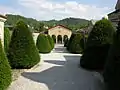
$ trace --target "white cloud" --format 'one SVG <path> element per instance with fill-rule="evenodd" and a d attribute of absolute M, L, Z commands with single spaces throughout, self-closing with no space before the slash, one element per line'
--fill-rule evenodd
<path fill-rule="evenodd" d="M 18 0 L 18 4 L 19 4 L 18 6 L 19 10 L 16 10 L 12 8 L 7 7 L 3 7 L 3 12 L 15 13 L 24 15 L 24 16 L 33 17 L 39 20 L 43 20 L 58 19 L 62 19 L 68 17 L 84 18 L 87 19 L 99 19 L 105 15 L 109 13 L 110 9 L 107 7 L 97 7 L 94 5 L 88 5 L 79 3 L 75 1 L 67 1 L 62 3 L 50 1 L 51 0 Z M 0 12 L 1 10 L 1 5 L 0 7 Z M 20 11 L 21 9 L 21 13 Z"/>
<path fill-rule="evenodd" d="M 103 16 L 109 12 L 109 8 L 107 7 L 97 7 L 93 5 L 87 5 L 78 3 L 74 1 L 69 1 L 62 3 L 57 3 L 47 0 L 19 0 L 19 4 L 30 10 L 27 11 L 35 14 L 37 15 L 35 16 L 39 19 L 61 19 L 67 17 L 75 17 L 79 18 L 94 19 L 99 19 Z"/>

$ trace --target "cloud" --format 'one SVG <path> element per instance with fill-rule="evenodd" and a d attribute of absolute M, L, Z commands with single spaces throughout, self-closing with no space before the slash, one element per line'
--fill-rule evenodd
<path fill-rule="evenodd" d="M 32 17 L 37 19 L 40 20 L 46 20 L 57 19 L 57 20 L 69 17 L 83 18 L 88 19 L 99 19 L 103 17 L 105 15 L 109 13 L 111 9 L 107 7 L 98 7 L 94 5 L 91 5 L 79 3 L 76 1 L 57 2 L 53 2 L 52 0 L 17 0 L 18 7 L 17 7 L 18 9 L 17 10 L 10 7 L 8 7 L 0 6 L 0 12 L 3 12 L 10 13 L 23 15 L 28 17 Z"/>
<path fill-rule="evenodd" d="M 39 19 L 60 19 L 68 17 L 84 18 L 89 19 L 99 19 L 103 17 L 105 15 L 110 11 L 108 7 L 97 7 L 94 5 L 87 5 L 79 3 L 75 1 L 67 1 L 63 3 L 55 2 L 48 0 L 19 0 L 19 4 L 23 6 L 27 9 L 29 13 L 31 12 L 32 14 L 36 14 L 35 17 Z"/>

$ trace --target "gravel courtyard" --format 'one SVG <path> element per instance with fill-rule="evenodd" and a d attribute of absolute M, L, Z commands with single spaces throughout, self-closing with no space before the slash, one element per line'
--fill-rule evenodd
<path fill-rule="evenodd" d="M 24 73 L 20 74 L 22 75 L 17 80 L 13 82 L 8 90 L 104 90 L 104 86 L 102 78 L 98 73 L 94 72 L 87 71 L 79 67 L 80 57 L 80 55 L 78 54 L 71 54 L 67 52 L 63 46 L 64 45 L 56 45 L 54 50 L 49 54 L 41 54 L 41 56 L 42 62 L 38 65 L 32 69 L 24 72 Z"/>

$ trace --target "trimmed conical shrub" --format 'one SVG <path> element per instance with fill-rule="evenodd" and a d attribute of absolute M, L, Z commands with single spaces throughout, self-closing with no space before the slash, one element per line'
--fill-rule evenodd
<path fill-rule="evenodd" d="M 83 56 L 81 58 L 80 65 L 85 68 L 87 69 L 96 70 L 102 70 L 104 66 L 108 52 L 110 46 L 113 42 L 113 35 L 115 31 L 110 21 L 109 21 L 105 19 L 98 21 L 94 26 L 88 38 L 84 52 Z"/>
<path fill-rule="evenodd" d="M 70 49 L 71 42 L 72 42 L 75 36 L 75 34 L 72 34 L 68 42 L 67 47 L 68 52 Z"/>
<path fill-rule="evenodd" d="M 4 31 L 4 46 L 5 52 L 7 52 L 9 47 L 9 45 L 11 38 L 10 32 L 8 28 L 5 28 Z"/>
<path fill-rule="evenodd" d="M 75 35 L 71 42 L 69 46 L 69 50 L 72 54 L 73 53 L 79 54 L 83 52 L 83 49 L 80 42 L 82 38 L 82 35 L 78 33 L 79 34 L 75 34 Z"/>
<path fill-rule="evenodd" d="M 51 51 L 54 47 L 54 42 L 53 38 L 49 35 L 47 35 L 49 42 L 51 46 Z"/>
<path fill-rule="evenodd" d="M 10 66 L 8 62 L 7 58 L 4 51 L 3 50 L 1 43 L 1 40 L 0 43 L 0 90 L 6 90 L 7 88 L 10 84 L 12 80 L 12 79 L 11 76 L 12 78 Z"/>
<path fill-rule="evenodd" d="M 8 57 L 9 61 L 12 68 L 22 69 L 27 68 L 27 69 L 32 67 L 37 64 L 40 60 L 39 52 L 38 51 L 33 40 L 32 34 L 29 30 L 27 26 L 23 21 L 19 21 L 16 25 L 13 32 L 11 39 L 10 46 L 9 44 Z"/>
<path fill-rule="evenodd" d="M 109 51 L 105 67 L 104 73 L 103 73 L 105 84 L 106 82 L 107 90 L 120 90 L 120 68 L 119 70 L 120 66 L 120 23 L 119 21 L 118 28 L 118 29 L 114 37 L 114 41 L 112 46 L 111 44 L 111 47 Z"/>
<path fill-rule="evenodd" d="M 47 36 L 43 34 L 39 34 L 39 36 L 38 36 L 36 45 L 40 53 L 50 53 L 51 51 L 51 46 Z"/>

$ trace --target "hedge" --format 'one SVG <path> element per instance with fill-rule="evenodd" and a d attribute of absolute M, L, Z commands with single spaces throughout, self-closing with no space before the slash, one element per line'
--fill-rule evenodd
<path fill-rule="evenodd" d="M 36 45 L 40 53 L 50 53 L 51 51 L 51 46 L 47 36 L 46 36 L 43 34 L 39 34 L 39 36 L 38 36 Z"/>
<path fill-rule="evenodd" d="M 70 38 L 67 45 L 67 49 L 69 52 L 70 48 L 71 43 L 75 36 L 75 34 L 73 33 Z"/>
<path fill-rule="evenodd" d="M 83 52 L 83 49 L 81 45 L 81 42 L 80 42 L 82 38 L 82 35 L 79 33 L 75 34 L 75 35 L 71 41 L 70 40 L 68 47 L 69 47 L 68 51 L 69 49 L 69 52 L 79 54 Z"/>
<path fill-rule="evenodd" d="M 114 36 L 114 41 L 112 46 L 111 44 L 111 48 L 110 48 L 106 63 L 104 73 L 103 74 L 104 80 L 107 86 L 107 90 L 120 90 L 120 69 L 119 71 L 120 65 L 120 21 L 118 25 L 117 31 Z"/>
<path fill-rule="evenodd" d="M 9 46 L 9 45 L 11 38 L 10 32 L 8 28 L 5 28 L 4 31 L 4 49 L 6 53 L 7 53 Z"/>
<path fill-rule="evenodd" d="M 54 47 L 54 42 L 53 38 L 49 35 L 47 35 L 49 42 L 51 46 L 51 51 Z"/>
<path fill-rule="evenodd" d="M 11 39 L 10 46 L 9 44 L 8 57 L 9 61 L 12 68 L 21 69 L 28 69 L 32 67 L 37 64 L 40 60 L 39 52 L 38 51 L 36 47 L 33 39 L 32 34 L 28 28 L 28 27 L 23 21 L 19 21 L 16 25 L 13 32 Z"/>
<path fill-rule="evenodd" d="M 115 31 L 110 21 L 109 21 L 105 19 L 98 21 L 94 26 L 88 37 L 88 38 L 85 49 L 83 56 L 81 58 L 80 65 L 84 68 L 92 70 L 103 70 L 106 60 L 106 59 L 110 45 L 113 43 L 113 35 Z"/>
<path fill-rule="evenodd" d="M 12 78 L 11 72 L 11 68 L 8 62 L 8 60 L 2 47 L 1 42 L 0 40 L 0 90 L 6 90 L 8 86 L 9 86 L 12 80 L 12 79 L 11 76 Z"/>

